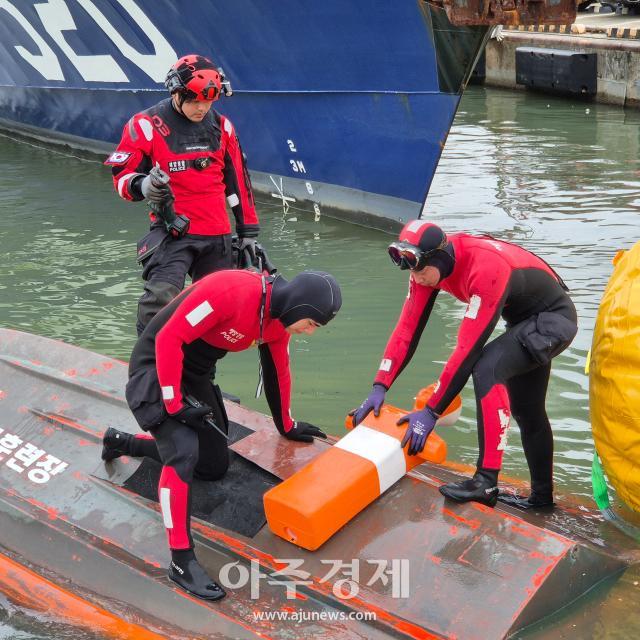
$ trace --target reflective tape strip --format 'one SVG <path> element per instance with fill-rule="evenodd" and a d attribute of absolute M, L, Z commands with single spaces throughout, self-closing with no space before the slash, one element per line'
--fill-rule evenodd
<path fill-rule="evenodd" d="M 174 394 L 174 390 L 173 386 L 164 386 L 160 389 L 162 389 L 162 396 L 164 400 L 173 400 L 175 396 Z"/>
<path fill-rule="evenodd" d="M 348 451 L 368 460 L 374 464 L 377 470 L 381 494 L 407 473 L 404 454 L 400 446 L 400 441 L 393 437 L 360 424 L 333 446 Z"/>
<path fill-rule="evenodd" d="M 170 499 L 170 489 L 165 487 L 160 489 L 160 501 L 161 509 L 163 517 L 164 525 L 167 529 L 173 529 L 173 524 L 171 512 Z"/>
<path fill-rule="evenodd" d="M 464 317 L 472 319 L 476 319 L 481 305 L 481 297 L 475 294 L 471 296 L 466 313 L 465 313 Z"/>
<path fill-rule="evenodd" d="M 506 449 L 508 436 L 509 432 L 510 422 L 510 414 L 508 410 L 502 409 L 498 409 L 498 416 L 500 425 L 499 440 L 497 447 L 498 451 L 503 451 Z"/>
<path fill-rule="evenodd" d="M 139 174 L 133 173 L 128 173 L 119 179 L 117 184 L 118 192 L 121 197 L 124 197 L 124 189 L 127 184 L 128 180 L 132 177 L 137 175 Z"/>
<path fill-rule="evenodd" d="M 208 301 L 204 301 L 194 309 L 186 315 L 186 319 L 192 327 L 194 327 L 205 318 L 212 313 L 213 313 L 213 309 Z"/>
<path fill-rule="evenodd" d="M 227 201 L 230 207 L 234 207 L 238 205 L 240 201 L 238 197 L 236 193 L 232 194 L 227 197 Z"/>
<path fill-rule="evenodd" d="M 146 119 L 139 119 L 138 123 L 147 141 L 151 141 L 153 138 L 153 126 L 150 120 Z"/>
<path fill-rule="evenodd" d="M 383 359 L 380 364 L 379 370 L 389 372 L 391 368 L 392 363 L 392 359 Z"/>

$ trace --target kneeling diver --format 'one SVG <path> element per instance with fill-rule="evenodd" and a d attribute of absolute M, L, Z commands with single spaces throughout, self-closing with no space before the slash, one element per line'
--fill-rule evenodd
<path fill-rule="evenodd" d="M 136 343 L 131 356 L 126 396 L 129 407 L 141 428 L 151 434 L 132 435 L 109 428 L 104 437 L 103 460 L 111 460 L 122 455 L 149 456 L 163 463 L 159 486 L 159 498 L 172 558 L 168 572 L 170 578 L 187 591 L 204 599 L 216 600 L 225 596 L 224 590 L 210 578 L 196 559 L 190 529 L 190 492 L 192 479 L 218 480 L 226 473 L 229 463 L 227 439 L 220 429 L 228 430 L 228 422 L 219 388 L 210 381 L 216 361 L 230 352 L 238 352 L 258 343 L 266 396 L 276 427 L 287 439 L 310 442 L 316 437 L 327 438 L 319 428 L 308 423 L 293 420 L 290 414 L 291 382 L 288 349 L 290 334 L 310 334 L 333 318 L 341 307 L 341 290 L 332 275 L 322 272 L 304 272 L 287 281 L 281 276 L 269 277 L 250 270 L 216 272 L 194 283 L 153 317 Z M 212 416 L 217 428 L 210 426 Z"/>

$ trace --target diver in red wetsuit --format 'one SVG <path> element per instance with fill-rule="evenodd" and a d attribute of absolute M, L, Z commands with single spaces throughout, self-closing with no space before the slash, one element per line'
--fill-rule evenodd
<path fill-rule="evenodd" d="M 515 418 L 521 430 L 522 442 L 531 476 L 531 496 L 516 503 L 522 507 L 554 505 L 552 475 L 553 437 L 544 405 L 552 359 L 569 345 L 577 332 L 576 310 L 561 279 L 546 262 L 521 247 L 486 236 L 478 237 L 460 233 L 447 237 L 439 226 L 417 219 L 404 226 L 397 241 L 389 246 L 389 255 L 398 267 L 410 270 L 409 293 L 398 322 L 387 344 L 371 393 L 358 409 L 351 412 L 354 425 L 360 423 L 372 409 L 378 415 L 387 391 L 412 358 L 439 292 L 444 290 L 468 305 L 459 329 L 456 347 L 443 369 L 434 392 L 424 410 L 409 413 L 398 422 L 409 422 L 402 444 L 412 456 L 421 451 L 438 418 L 472 375 L 476 395 L 479 444 L 479 455 L 476 472 L 472 479 L 443 485 L 440 490 L 447 498 L 462 502 L 472 500 L 494 506 L 498 496 L 497 482 L 511 416 Z M 500 316 L 506 321 L 507 331 L 489 342 Z"/>
<path fill-rule="evenodd" d="M 236 132 L 230 120 L 213 109 L 212 105 L 228 85 L 212 62 L 203 56 L 189 55 L 179 59 L 168 72 L 165 83 L 171 97 L 142 112 L 135 114 L 124 127 L 119 145 L 104 163 L 112 167 L 114 187 L 123 199 L 133 201 L 148 200 L 152 208 L 150 232 L 138 242 L 138 261 L 143 265 L 144 292 L 138 304 L 137 330 L 139 336 L 151 317 L 182 290 L 187 272 L 195 281 L 214 271 L 232 268 L 231 228 L 226 209 L 227 203 L 233 212 L 241 251 L 254 252 L 259 229 L 250 180 Z M 156 164 L 169 182 L 160 183 L 149 174 Z M 160 213 L 170 206 L 173 212 L 166 220 Z"/>
<path fill-rule="evenodd" d="M 152 435 L 136 436 L 109 428 L 104 437 L 103 460 L 111 460 L 121 455 L 150 456 L 163 464 L 159 487 L 159 498 L 172 556 L 168 576 L 188 591 L 202 598 L 216 600 L 226 595 L 221 587 L 212 581 L 195 558 L 190 530 L 190 487 L 192 479 L 217 480 L 225 474 L 229 463 L 226 437 L 208 423 L 212 417 L 217 428 L 227 432 L 228 422 L 219 388 L 211 383 L 211 372 L 217 360 L 232 352 L 241 351 L 258 344 L 266 396 L 276 427 L 287 439 L 310 442 L 316 437 L 327 437 L 320 429 L 306 422 L 294 421 L 290 412 L 290 377 L 288 347 L 291 334 L 310 334 L 333 318 L 341 306 L 340 288 L 332 275 L 321 272 L 303 272 L 288 282 L 281 276 L 271 277 L 247 270 L 218 271 L 191 285 L 154 317 L 136 343 L 130 360 L 126 399 L 140 427 Z M 196 398 L 200 406 L 194 406 L 189 397 Z"/>

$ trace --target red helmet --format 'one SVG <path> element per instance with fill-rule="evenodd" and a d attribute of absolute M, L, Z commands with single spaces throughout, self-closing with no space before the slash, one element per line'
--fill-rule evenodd
<path fill-rule="evenodd" d="M 206 57 L 192 54 L 180 58 L 170 69 L 165 80 L 165 85 L 171 94 L 179 92 L 183 100 L 214 101 L 219 98 L 222 88 L 222 79 L 213 62 Z"/>
<path fill-rule="evenodd" d="M 434 260 L 446 248 L 448 241 L 447 236 L 440 227 L 432 223 L 420 219 L 408 222 L 400 232 L 398 241 L 391 243 L 388 248 L 389 255 L 394 264 L 402 269 L 408 269 L 416 271 L 422 270 L 429 262 Z"/>
<path fill-rule="evenodd" d="M 421 251 L 427 252 L 443 248 L 447 243 L 447 237 L 441 228 L 433 223 L 419 219 L 408 222 L 401 231 L 398 238 L 400 242 L 406 242 L 420 248 Z"/>

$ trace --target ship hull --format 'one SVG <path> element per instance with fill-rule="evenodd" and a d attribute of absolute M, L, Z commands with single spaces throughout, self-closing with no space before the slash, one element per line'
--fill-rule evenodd
<path fill-rule="evenodd" d="M 238 130 L 257 191 L 279 206 L 310 211 L 317 218 L 330 215 L 389 229 L 420 213 L 468 77 L 486 39 L 486 28 L 452 27 L 442 10 L 416 0 L 362 7 L 361 3 L 322 3 L 285 1 L 277 3 L 202 1 L 182 6 L 179 12 L 173 2 L 137 0 L 58 0 L 39 6 L 22 0 L 0 10 L 9 18 L 0 24 L 0 98 L 0 126 L 9 130 L 99 153 L 109 152 L 117 143 L 123 126 L 131 115 L 150 106 L 167 94 L 161 84 L 167 69 L 178 56 L 194 51 L 208 55 L 225 69 L 235 92 L 215 105 L 232 120 Z"/>

